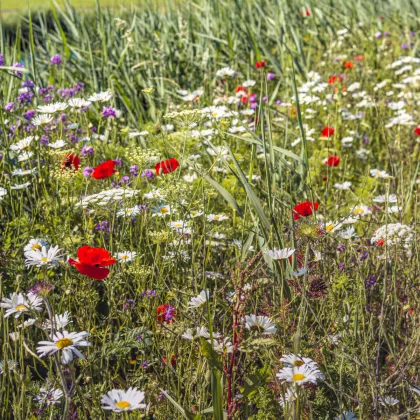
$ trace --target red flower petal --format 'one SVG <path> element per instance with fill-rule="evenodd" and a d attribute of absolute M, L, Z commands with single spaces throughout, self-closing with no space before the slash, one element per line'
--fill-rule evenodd
<path fill-rule="evenodd" d="M 167 160 L 165 160 L 160 162 L 155 165 L 155 170 L 157 175 L 166 174 L 174 171 L 179 167 L 179 163 L 175 158 L 171 158 Z"/>
<path fill-rule="evenodd" d="M 110 271 L 109 269 L 92 266 L 80 263 L 75 263 L 75 267 L 80 273 L 89 277 L 96 280 L 101 280 L 105 279 L 108 275 Z"/>
<path fill-rule="evenodd" d="M 96 179 L 101 179 L 106 178 L 110 176 L 116 172 L 115 167 L 116 163 L 117 162 L 113 160 L 109 160 L 94 168 L 94 170 L 91 176 Z"/>

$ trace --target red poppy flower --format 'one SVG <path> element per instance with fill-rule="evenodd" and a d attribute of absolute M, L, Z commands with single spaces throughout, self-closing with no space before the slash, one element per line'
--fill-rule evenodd
<path fill-rule="evenodd" d="M 243 104 L 247 104 L 248 102 L 248 97 L 245 95 L 241 97 L 241 101 Z"/>
<path fill-rule="evenodd" d="M 419 136 L 420 136 L 420 126 L 419 126 L 415 128 L 413 132 Z"/>
<path fill-rule="evenodd" d="M 351 69 L 355 66 L 354 65 L 351 61 L 345 61 L 343 64 L 344 68 Z"/>
<path fill-rule="evenodd" d="M 162 304 L 157 307 L 157 321 L 160 323 L 164 323 L 169 324 L 175 320 L 176 314 L 176 308 L 169 304 Z"/>
<path fill-rule="evenodd" d="M 155 165 L 155 170 L 157 175 L 166 174 L 175 171 L 179 166 L 179 162 L 174 158 L 170 158 L 169 160 L 165 160 L 160 162 Z"/>
<path fill-rule="evenodd" d="M 327 137 L 327 138 L 333 135 L 335 131 L 336 130 L 332 127 L 326 126 L 321 131 L 322 138 L 323 137 Z"/>
<path fill-rule="evenodd" d="M 259 61 L 258 63 L 258 60 L 255 64 L 255 67 L 258 69 L 260 69 L 264 67 L 265 67 L 265 61 L 263 60 Z"/>
<path fill-rule="evenodd" d="M 177 361 L 177 357 L 176 354 L 174 354 L 171 356 L 170 363 L 172 366 L 176 366 Z M 163 365 L 167 365 L 168 363 L 168 358 L 166 357 L 162 357 L 162 363 Z"/>
<path fill-rule="evenodd" d="M 383 239 L 379 239 L 377 242 L 378 247 L 379 246 L 383 246 L 385 242 Z"/>
<path fill-rule="evenodd" d="M 244 87 L 242 86 L 238 86 L 236 89 L 236 93 L 240 93 L 241 92 L 242 94 L 246 94 L 246 95 L 248 94 L 248 90 Z"/>
<path fill-rule="evenodd" d="M 116 161 L 113 160 L 109 160 L 94 168 L 94 170 L 91 176 L 96 179 L 101 179 L 109 177 L 117 171 L 115 169 Z"/>
<path fill-rule="evenodd" d="M 359 61 L 359 62 L 364 60 L 364 57 L 362 56 L 355 56 L 354 59 L 355 61 Z"/>
<path fill-rule="evenodd" d="M 334 75 L 330 77 L 328 81 L 328 84 L 334 84 L 337 80 L 340 84 L 343 80 L 343 77 L 340 75 Z"/>
<path fill-rule="evenodd" d="M 340 158 L 341 157 L 332 155 L 328 157 L 324 162 L 327 166 L 332 167 L 336 167 L 339 165 L 340 161 Z"/>
<path fill-rule="evenodd" d="M 306 201 L 304 202 L 298 202 L 298 204 L 292 209 L 294 210 L 293 215 L 293 219 L 297 221 L 300 217 L 304 217 L 312 215 L 314 210 L 318 210 L 319 205 L 318 202 L 314 202 Z"/>
<path fill-rule="evenodd" d="M 116 260 L 112 258 L 108 251 L 102 248 L 95 248 L 88 246 L 81 246 L 77 252 L 78 260 L 69 259 L 69 264 L 73 266 L 82 274 L 96 280 L 102 280 L 106 278 L 110 271 L 108 268 L 102 268 L 104 267 L 115 264 Z"/>
<path fill-rule="evenodd" d="M 65 168 L 69 168 L 74 167 L 74 168 L 76 172 L 79 168 L 80 163 L 80 159 L 77 155 L 73 154 L 68 154 L 65 156 L 65 160 L 62 163 L 62 171 L 66 170 L 65 169 Z"/>
<path fill-rule="evenodd" d="M 305 12 L 306 16 L 310 16 L 311 14 L 312 13 L 308 10 L 305 10 Z"/>

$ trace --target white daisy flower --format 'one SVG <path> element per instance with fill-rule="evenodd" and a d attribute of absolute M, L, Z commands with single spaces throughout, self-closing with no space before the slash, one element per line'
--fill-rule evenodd
<path fill-rule="evenodd" d="M 48 406 L 54 404 L 60 403 L 60 399 L 62 398 L 64 394 L 62 390 L 58 389 L 52 389 L 40 388 L 40 392 L 38 396 L 35 397 L 35 401 L 39 402 L 42 405 L 46 405 Z"/>
<path fill-rule="evenodd" d="M 246 88 L 255 86 L 256 82 L 255 80 L 247 80 L 242 83 L 242 86 Z"/>
<path fill-rule="evenodd" d="M 380 195 L 378 196 L 373 198 L 373 202 L 380 203 L 385 203 L 387 202 L 392 203 L 396 203 L 397 201 L 397 196 L 394 194 L 390 194 L 392 195 Z"/>
<path fill-rule="evenodd" d="M 276 333 L 276 325 L 272 322 L 271 318 L 264 316 L 259 316 L 252 314 L 245 316 L 245 328 L 250 329 L 248 330 L 268 335 Z"/>
<path fill-rule="evenodd" d="M 371 208 L 363 204 L 359 204 L 359 205 L 354 206 L 351 211 L 352 215 L 356 216 L 358 218 L 372 213 Z"/>
<path fill-rule="evenodd" d="M 233 345 L 229 337 L 225 337 L 224 339 L 218 340 L 214 339 L 213 341 L 213 345 L 214 349 L 217 353 L 224 354 L 232 353 L 233 351 Z M 216 336 L 215 333 L 214 336 Z"/>
<path fill-rule="evenodd" d="M 266 250 L 262 252 L 267 255 L 274 260 L 280 260 L 289 258 L 290 256 L 294 254 L 295 250 L 295 249 L 286 248 L 284 249 L 280 249 Z"/>
<path fill-rule="evenodd" d="M 193 296 L 189 302 L 188 307 L 189 308 L 198 308 L 204 305 L 208 299 L 209 297 L 209 293 L 208 289 L 207 291 L 202 290 L 198 296 L 194 297 Z"/>
<path fill-rule="evenodd" d="M 145 393 L 135 388 L 130 387 L 127 391 L 114 389 L 103 395 L 101 401 L 102 405 L 102 409 L 107 410 L 111 410 L 118 413 L 130 411 L 138 409 L 142 409 L 146 408 L 146 404 L 142 403 L 145 397 Z"/>
<path fill-rule="evenodd" d="M 187 329 L 186 331 L 181 337 L 188 340 L 193 340 L 200 337 L 207 338 L 210 336 L 207 328 L 203 326 L 201 327 L 196 327 L 196 329 Z"/>
<path fill-rule="evenodd" d="M 31 169 L 25 169 L 27 170 L 21 169 L 16 169 L 12 171 L 12 176 L 19 176 L 32 175 L 36 173 L 37 171 L 37 169 L 35 168 Z"/>
<path fill-rule="evenodd" d="M 223 221 L 229 219 L 229 216 L 225 215 L 223 215 L 209 214 L 208 216 L 207 214 L 207 219 L 209 222 L 218 221 Z"/>
<path fill-rule="evenodd" d="M 163 199 L 165 198 L 163 194 L 157 189 L 144 194 L 144 198 L 149 199 Z"/>
<path fill-rule="evenodd" d="M 63 111 L 68 107 L 68 104 L 63 102 L 57 102 L 45 105 L 41 105 L 37 107 L 37 111 L 41 113 L 52 114 L 56 112 Z"/>
<path fill-rule="evenodd" d="M 68 104 L 73 108 L 83 108 L 87 107 L 91 105 L 91 102 L 84 99 L 78 98 L 71 98 L 70 100 L 69 98 Z"/>
<path fill-rule="evenodd" d="M 133 261 L 137 254 L 136 252 L 132 251 L 123 251 L 125 252 L 121 252 L 117 253 L 117 256 L 118 262 L 123 263 L 127 263 Z"/>
<path fill-rule="evenodd" d="M 398 404 L 399 404 L 400 401 L 399 400 L 389 396 L 385 397 L 380 397 L 379 400 L 382 405 L 387 406 L 394 406 Z"/>
<path fill-rule="evenodd" d="M 315 367 L 311 366 L 305 363 L 304 365 L 296 367 L 285 367 L 281 369 L 279 373 L 276 374 L 276 376 L 280 381 L 301 386 L 310 383 L 316 384 L 318 380 L 322 380 L 323 376 L 321 372 Z"/>
<path fill-rule="evenodd" d="M 17 151 L 21 151 L 29 149 L 30 146 L 35 137 L 33 136 L 30 136 L 26 137 L 16 143 L 15 143 L 10 146 L 10 150 Z"/>
<path fill-rule="evenodd" d="M 102 91 L 104 92 L 97 93 L 93 93 L 88 99 L 88 101 L 93 102 L 105 102 L 109 101 L 112 97 L 112 94 L 108 91 Z"/>
<path fill-rule="evenodd" d="M 0 202 L 3 198 L 3 197 L 7 195 L 7 190 L 5 188 L 1 187 L 0 188 Z"/>
<path fill-rule="evenodd" d="M 54 315 L 53 324 L 54 330 L 63 330 L 68 324 L 72 322 L 70 319 L 70 313 L 66 310 L 64 314 L 58 314 Z M 51 330 L 51 322 L 50 320 L 46 320 L 44 324 L 44 328 Z"/>
<path fill-rule="evenodd" d="M 335 188 L 341 190 L 349 190 L 352 185 L 352 183 L 348 181 L 346 181 L 341 184 L 340 183 L 336 183 L 332 186 Z"/>
<path fill-rule="evenodd" d="M 24 312 L 34 311 L 38 311 L 38 312 L 42 310 L 42 300 L 43 299 L 32 293 L 28 293 L 26 296 L 21 293 L 17 294 L 15 293 L 11 293 L 8 298 L 3 297 L 0 307 L 7 309 L 4 317 L 6 318 L 14 314 L 14 317 L 17 318 Z"/>
<path fill-rule="evenodd" d="M 152 210 L 152 217 L 163 217 L 171 214 L 171 209 L 170 205 L 163 205 L 155 207 Z"/>
<path fill-rule="evenodd" d="M 40 126 L 47 125 L 53 121 L 53 116 L 49 114 L 43 114 L 35 117 L 31 120 L 31 124 L 35 126 Z"/>
<path fill-rule="evenodd" d="M 236 71 L 228 67 L 224 67 L 216 72 L 216 76 L 222 78 L 229 77 L 233 77 L 237 75 Z"/>
<path fill-rule="evenodd" d="M 64 330 L 63 332 L 57 331 L 53 336 L 52 341 L 39 341 L 37 349 L 37 353 L 42 357 L 55 354 L 57 352 L 61 352 L 61 361 L 64 365 L 70 363 L 73 359 L 73 354 L 82 359 L 85 359 L 82 353 L 78 349 L 79 346 L 84 347 L 92 344 L 84 339 L 89 336 L 89 333 L 84 331 L 80 332 L 74 332 L 70 333 Z"/>
<path fill-rule="evenodd" d="M 23 162 L 30 159 L 34 154 L 32 151 L 24 151 L 23 153 L 19 154 L 18 158 L 18 162 Z"/>
<path fill-rule="evenodd" d="M 62 254 L 58 254 L 61 250 L 57 246 L 48 248 L 48 250 L 46 246 L 42 246 L 41 250 L 37 250 L 29 251 L 25 252 L 25 265 L 28 267 L 34 266 L 39 267 L 47 266 L 49 268 L 55 266 L 58 262 Z"/>
<path fill-rule="evenodd" d="M 171 229 L 181 233 L 186 232 L 184 231 L 188 230 L 188 222 L 181 220 L 176 220 L 178 221 L 169 222 L 168 225 Z"/>
<path fill-rule="evenodd" d="M 377 169 L 371 169 L 370 172 L 370 174 L 372 177 L 386 179 L 391 178 L 391 177 L 386 171 L 382 171 Z"/>
<path fill-rule="evenodd" d="M 62 140 L 58 140 L 52 143 L 49 143 L 48 146 L 49 147 L 56 149 L 61 148 L 67 145 L 65 141 L 61 139 Z"/>
<path fill-rule="evenodd" d="M 357 235 L 353 226 L 350 227 L 339 232 L 336 234 L 341 238 L 347 240 L 354 239 L 352 238 L 357 237 Z"/>
<path fill-rule="evenodd" d="M 31 251 L 41 251 L 43 246 L 47 246 L 47 242 L 43 239 L 38 238 L 34 238 L 29 241 L 29 243 L 24 247 L 24 251 L 25 253 Z"/>
<path fill-rule="evenodd" d="M 23 184 L 16 184 L 10 187 L 12 191 L 13 190 L 18 190 L 25 189 L 32 184 L 30 183 L 32 182 L 27 182 Z"/>
<path fill-rule="evenodd" d="M 292 354 L 285 355 L 279 360 L 284 363 L 287 367 L 297 367 L 302 366 L 305 364 L 312 367 L 317 368 L 318 368 L 318 364 L 311 359 L 306 357 L 304 357 L 299 354 L 298 355 L 291 353 Z"/>
<path fill-rule="evenodd" d="M 130 217 L 140 214 L 140 210 L 138 206 L 135 206 L 131 208 L 126 208 L 118 211 L 117 214 L 117 216 L 121 216 Z"/>

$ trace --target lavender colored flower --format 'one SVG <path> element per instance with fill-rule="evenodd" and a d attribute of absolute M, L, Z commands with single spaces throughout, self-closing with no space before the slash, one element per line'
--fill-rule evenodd
<path fill-rule="evenodd" d="M 137 177 L 139 173 L 139 169 L 137 165 L 134 165 L 130 166 L 130 174 L 135 177 Z"/>
<path fill-rule="evenodd" d="M 4 59 L 3 54 L 0 54 L 0 66 L 4 66 Z"/>
<path fill-rule="evenodd" d="M 146 177 L 150 179 L 153 179 L 155 175 L 154 174 L 151 170 L 147 169 L 146 170 L 142 172 L 141 176 Z"/>
<path fill-rule="evenodd" d="M 31 103 L 34 96 L 34 94 L 33 93 L 29 91 L 29 92 L 22 93 L 18 95 L 17 101 L 22 105 L 27 105 Z"/>
<path fill-rule="evenodd" d="M 416 36 L 416 32 L 412 31 L 410 33 L 410 37 L 415 37 Z"/>
<path fill-rule="evenodd" d="M 128 176 L 123 176 L 120 180 L 120 182 L 119 180 L 120 185 L 128 184 L 130 181 L 130 177 Z"/>
<path fill-rule="evenodd" d="M 382 33 L 381 32 L 377 32 L 375 35 L 376 40 L 377 39 L 380 39 L 382 37 Z"/>
<path fill-rule="evenodd" d="M 283 103 L 279 100 L 276 100 L 275 104 L 277 105 L 275 106 L 279 106 Z"/>
<path fill-rule="evenodd" d="M 146 290 L 142 292 L 142 297 L 146 297 L 147 299 L 156 298 L 157 296 L 155 291 L 153 290 Z"/>
<path fill-rule="evenodd" d="M 409 49 L 409 45 L 404 43 L 404 44 L 401 45 L 401 48 L 405 50 L 408 49 Z"/>
<path fill-rule="evenodd" d="M 117 157 L 115 160 L 116 165 L 121 166 L 122 164 L 122 159 Z"/>
<path fill-rule="evenodd" d="M 43 135 L 40 140 L 40 144 L 45 145 L 43 146 L 47 146 L 49 144 L 49 140 L 50 140 L 48 136 L 44 135 Z"/>
<path fill-rule="evenodd" d="M 370 141 L 369 137 L 365 136 L 363 136 L 362 141 L 363 139 L 363 143 L 368 144 Z"/>
<path fill-rule="evenodd" d="M 385 31 L 384 34 L 384 36 L 388 36 L 386 37 L 390 36 L 390 32 L 389 31 Z"/>
<path fill-rule="evenodd" d="M 83 176 L 87 178 L 88 177 L 93 173 L 94 169 L 91 167 L 85 167 L 83 171 Z"/>
<path fill-rule="evenodd" d="M 148 369 L 149 363 L 150 362 L 146 360 L 142 362 L 141 365 L 142 367 L 146 369 L 147 367 Z"/>
<path fill-rule="evenodd" d="M 249 98 L 250 102 L 253 103 L 257 102 L 257 95 L 254 93 L 252 93 Z"/>
<path fill-rule="evenodd" d="M 57 54 L 53 55 L 50 59 L 50 64 L 53 65 L 58 65 L 62 64 L 62 60 L 60 54 Z"/>
<path fill-rule="evenodd" d="M 28 79 L 26 80 L 22 83 L 22 87 L 27 87 L 25 88 L 33 89 L 35 87 L 34 82 Z"/>
<path fill-rule="evenodd" d="M 133 299 L 127 299 L 125 305 L 124 303 L 124 308 L 125 310 L 130 309 L 134 309 L 136 305 L 135 306 L 136 301 Z"/>
<path fill-rule="evenodd" d="M 13 67 L 18 68 L 23 68 L 24 66 L 20 63 L 18 62 L 13 64 Z M 18 71 L 15 71 L 16 76 L 21 77 L 23 76 L 23 73 Z"/>
<path fill-rule="evenodd" d="M 137 336 L 136 339 L 140 342 L 144 341 L 143 340 L 143 335 L 141 334 Z"/>
<path fill-rule="evenodd" d="M 158 402 L 159 402 L 163 401 L 166 397 L 166 395 L 162 392 L 160 392 L 158 396 L 158 400 L 157 398 Z M 168 392 L 166 389 L 165 392 Z"/>
<path fill-rule="evenodd" d="M 26 111 L 23 115 L 26 120 L 30 121 L 36 114 L 35 110 L 33 109 L 29 109 L 31 110 Z"/>
<path fill-rule="evenodd" d="M 53 99 L 52 95 L 48 94 L 44 96 L 43 99 L 45 103 L 48 103 L 52 101 Z"/>
<path fill-rule="evenodd" d="M 250 108 L 252 109 L 256 109 L 258 106 L 259 105 L 255 102 L 254 102 L 250 104 Z"/>
<path fill-rule="evenodd" d="M 16 109 L 16 103 L 14 102 L 10 102 L 5 106 L 5 110 L 8 111 L 12 111 Z"/>
<path fill-rule="evenodd" d="M 275 74 L 270 72 L 270 73 L 267 74 L 267 80 L 273 80 L 276 76 Z"/>
<path fill-rule="evenodd" d="M 116 110 L 114 108 L 110 107 L 104 107 L 102 112 L 102 116 L 105 118 L 116 118 Z"/>
<path fill-rule="evenodd" d="M 366 280 L 365 283 L 366 286 L 368 287 L 372 287 L 376 285 L 377 280 L 377 276 L 373 275 L 369 275 Z"/>
<path fill-rule="evenodd" d="M 263 102 L 266 103 L 268 99 L 265 95 L 262 99 Z"/>
<path fill-rule="evenodd" d="M 340 263 L 338 267 L 340 268 L 338 269 L 342 271 L 343 269 L 344 271 L 345 265 L 345 263 Z"/>
<path fill-rule="evenodd" d="M 81 155 L 83 156 L 92 155 L 94 154 L 94 150 L 92 146 L 88 145 L 86 146 L 84 146 L 81 150 Z"/>
<path fill-rule="evenodd" d="M 340 243 L 337 247 L 336 250 L 339 252 L 344 252 L 345 250 L 345 245 L 344 243 Z"/>
<path fill-rule="evenodd" d="M 108 233 L 110 232 L 109 223 L 106 221 L 100 221 L 95 227 L 94 229 L 97 231 L 100 231 Z"/>

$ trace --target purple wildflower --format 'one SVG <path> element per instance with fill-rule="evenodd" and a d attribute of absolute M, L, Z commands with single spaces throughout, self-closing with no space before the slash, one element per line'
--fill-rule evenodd
<path fill-rule="evenodd" d="M 13 64 L 13 67 L 18 68 L 23 68 L 24 66 L 20 63 L 18 62 Z M 23 76 L 23 73 L 18 71 L 15 71 L 16 76 L 21 77 Z"/>
<path fill-rule="evenodd" d="M 5 106 L 5 110 L 8 111 L 12 111 L 16 109 L 16 103 L 14 102 L 10 102 Z"/>
<path fill-rule="evenodd" d="M 53 55 L 50 59 L 50 64 L 53 65 L 58 65 L 62 64 L 62 60 L 60 54 L 57 54 Z"/>
<path fill-rule="evenodd" d="M 137 165 L 134 165 L 130 166 L 130 174 L 135 177 L 137 177 L 139 173 L 139 169 Z"/>
<path fill-rule="evenodd" d="M 3 54 L 0 54 L 0 66 L 4 66 L 4 59 Z"/>
<path fill-rule="evenodd" d="M 336 249 L 339 252 L 344 252 L 345 250 L 345 245 L 346 244 L 342 243 L 338 245 Z"/>
<path fill-rule="evenodd" d="M 153 179 L 154 178 L 154 174 L 151 170 L 147 169 L 146 170 L 142 172 L 141 176 L 146 177 L 150 179 Z"/>
<path fill-rule="evenodd" d="M 146 290 L 142 292 L 142 297 L 145 297 L 149 299 L 154 298 L 158 297 L 157 296 L 155 291 L 153 290 Z"/>
<path fill-rule="evenodd" d="M 88 177 L 93 173 L 94 169 L 92 167 L 88 167 L 88 166 L 84 168 L 83 172 L 83 176 L 87 178 Z"/>
<path fill-rule="evenodd" d="M 26 111 L 23 115 L 26 120 L 30 121 L 36 114 L 35 110 L 33 109 L 29 109 L 31 110 Z"/>
<path fill-rule="evenodd" d="M 47 146 L 49 144 L 49 140 L 50 140 L 48 136 L 44 135 L 43 135 L 40 140 L 40 143 L 45 146 Z"/>
<path fill-rule="evenodd" d="M 116 118 L 116 110 L 114 108 L 110 107 L 104 107 L 102 112 L 102 116 L 105 118 Z"/>
<path fill-rule="evenodd" d="M 94 229 L 97 231 L 100 231 L 108 233 L 110 232 L 109 223 L 106 221 L 100 221 L 95 227 Z"/>
<path fill-rule="evenodd" d="M 94 150 L 92 146 L 88 145 L 86 146 L 84 146 L 81 150 L 81 155 L 83 156 L 92 155 L 94 154 Z"/>
<path fill-rule="evenodd" d="M 270 72 L 270 73 L 267 74 L 267 80 L 273 80 L 276 76 L 275 74 Z"/>

